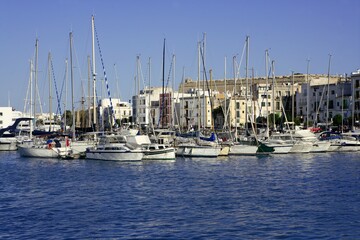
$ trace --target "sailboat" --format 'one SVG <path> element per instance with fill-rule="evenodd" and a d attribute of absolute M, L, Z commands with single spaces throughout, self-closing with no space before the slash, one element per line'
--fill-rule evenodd
<path fill-rule="evenodd" d="M 47 140 L 41 137 L 33 137 L 32 133 L 33 127 L 32 121 L 30 124 L 30 140 L 24 141 L 18 145 L 18 151 L 21 156 L 26 157 L 36 157 L 53 158 L 57 158 L 61 156 L 65 156 L 69 154 L 69 150 L 66 143 L 60 139 L 56 138 Z M 36 39 L 35 48 L 36 46 L 35 75 L 34 89 L 35 94 L 33 95 L 34 99 L 33 103 L 34 105 L 34 113 L 32 113 L 32 103 L 31 108 L 30 113 L 35 115 L 36 110 L 35 105 L 37 82 L 37 67 L 38 59 L 37 61 L 38 55 L 38 39 Z M 31 62 L 30 73 L 30 87 L 32 84 L 32 72 L 33 70 Z M 29 117 L 32 118 L 32 116 Z"/>
<path fill-rule="evenodd" d="M 218 142 L 218 140 L 215 133 L 211 133 L 210 137 L 203 136 L 200 131 L 201 123 L 201 109 L 206 109 L 205 108 L 205 102 L 206 97 L 205 90 L 205 80 L 207 81 L 203 48 L 205 44 L 204 43 L 202 47 L 200 41 L 198 44 L 198 89 L 197 93 L 198 109 L 197 107 L 198 114 L 197 118 L 198 122 L 197 125 L 198 131 L 192 131 L 182 134 L 178 134 L 175 141 L 175 145 L 177 149 L 176 155 L 183 157 L 218 157 L 221 151 L 221 147 Z M 203 66 L 204 74 L 204 87 L 203 91 L 200 91 L 200 69 L 201 61 Z M 208 95 L 211 107 L 212 109 L 212 104 L 210 91 L 208 91 Z M 201 108 L 201 104 L 200 97 L 201 93 L 203 98 L 203 107 Z M 204 121 L 202 125 L 205 126 L 205 113 L 203 119 Z M 203 44 L 205 40 L 204 38 Z"/>
<path fill-rule="evenodd" d="M 232 138 L 232 143 L 230 147 L 229 155 L 248 155 L 267 154 L 273 151 L 273 149 L 268 147 L 263 143 L 259 142 L 257 137 L 256 132 L 253 126 L 252 118 L 249 124 L 248 119 L 249 119 L 248 112 L 248 103 L 249 89 L 248 70 L 249 48 L 249 40 L 250 40 L 249 36 L 246 36 L 246 65 L 245 69 L 246 73 L 245 81 L 246 79 L 245 96 L 245 131 L 244 135 L 240 136 L 238 134 L 238 128 L 237 124 L 238 122 L 237 118 L 237 114 L 235 114 L 235 135 L 233 139 Z M 235 62 L 235 57 L 233 58 L 234 80 L 234 90 L 233 95 L 236 103 L 237 101 L 237 82 Z M 248 129 L 250 124 L 252 129 L 253 134 L 252 136 L 249 134 L 250 130 Z M 235 111 L 237 111 L 237 103 L 235 105 Z"/>

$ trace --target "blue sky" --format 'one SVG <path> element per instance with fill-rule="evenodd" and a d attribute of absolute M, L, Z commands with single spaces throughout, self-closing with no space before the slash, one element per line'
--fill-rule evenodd
<path fill-rule="evenodd" d="M 23 110 L 29 78 L 29 60 L 34 58 L 35 38 L 39 38 L 39 90 L 45 112 L 48 108 L 47 56 L 50 50 L 52 54 L 55 78 L 59 89 L 63 83 L 65 72 L 65 59 L 69 57 L 69 32 L 72 31 L 74 36 L 74 74 L 77 103 L 82 95 L 81 81 L 87 90 L 87 56 L 91 54 L 91 15 L 95 14 L 95 22 L 112 97 L 120 95 L 123 101 L 129 100 L 134 93 L 134 78 L 136 67 L 136 56 L 140 55 L 143 76 L 143 81 L 148 81 L 147 61 L 151 58 L 151 73 L 152 85 L 161 86 L 162 72 L 162 55 L 163 39 L 166 38 L 166 79 L 168 74 L 172 54 L 176 55 L 176 87 L 180 83 L 184 68 L 186 77 L 197 78 L 197 42 L 202 39 L 203 33 L 206 33 L 206 69 L 213 69 L 213 79 L 224 78 L 224 58 L 227 58 L 227 77 L 232 76 L 231 59 L 235 54 L 240 62 L 246 36 L 250 36 L 250 52 L 249 67 L 254 69 L 256 76 L 265 76 L 265 50 L 269 49 L 271 59 L 275 61 L 275 75 L 286 75 L 294 72 L 306 72 L 307 59 L 310 59 L 310 73 L 327 74 L 329 55 L 332 54 L 331 67 L 331 74 L 349 74 L 360 67 L 360 0 L 304 0 L 300 1 L 280 0 L 271 1 L 263 0 L 246 1 L 236 0 L 211 1 L 207 0 L 64 0 L 2 0 L 0 10 L 0 81 L 1 85 L 0 106 L 7 106 L 9 98 L 12 106 L 19 110 Z M 103 79 L 98 47 L 96 47 L 98 80 Z M 101 94 L 101 81 L 98 81 L 98 93 Z M 240 73 L 244 77 L 244 59 Z M 57 105 L 54 94 L 53 109 Z"/>

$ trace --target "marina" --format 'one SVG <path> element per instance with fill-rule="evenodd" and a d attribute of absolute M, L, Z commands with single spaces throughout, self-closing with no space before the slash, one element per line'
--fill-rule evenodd
<path fill-rule="evenodd" d="M 196 238 L 229 239 L 356 239 L 360 234 L 358 223 L 360 219 L 358 204 L 360 200 L 360 189 L 358 185 L 360 162 L 357 153 L 290 154 L 269 156 L 232 156 L 224 158 L 185 158 L 179 157 L 171 161 L 139 161 L 135 162 L 72 160 L 65 160 L 45 158 L 23 158 L 16 152 L 0 152 L 0 178 L 2 185 L 0 200 L 0 238 L 5 239 L 15 237 L 25 239 L 52 238 L 104 238 L 191 239 Z"/>
<path fill-rule="evenodd" d="M 201 240 L 254 239 L 360 239 L 360 61 L 359 0 L 334 1 L 213 1 L 147 0 L 35 1 L 4 1 L 1 15 L 0 96 L 0 239 L 197 239 Z"/>

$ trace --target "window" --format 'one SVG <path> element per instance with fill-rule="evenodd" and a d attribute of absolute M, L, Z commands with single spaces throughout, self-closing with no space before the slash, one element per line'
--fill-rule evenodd
<path fill-rule="evenodd" d="M 3 112 L 0 112 L 0 116 L 3 116 Z"/>
<path fill-rule="evenodd" d="M 331 93 L 333 96 L 335 94 L 335 90 L 332 90 Z"/>

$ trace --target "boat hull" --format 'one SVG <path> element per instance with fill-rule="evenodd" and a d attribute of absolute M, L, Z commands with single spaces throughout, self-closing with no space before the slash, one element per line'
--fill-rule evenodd
<path fill-rule="evenodd" d="M 57 158 L 68 155 L 69 154 L 69 150 L 65 148 L 50 148 L 52 149 L 46 148 L 33 146 L 27 147 L 29 146 L 18 146 L 18 150 L 19 154 L 23 157 L 29 157 L 48 158 Z"/>
<path fill-rule="evenodd" d="M 0 151 L 13 151 L 17 150 L 17 142 L 15 138 L 14 139 L 8 138 L 1 138 L 0 141 Z"/>
<path fill-rule="evenodd" d="M 256 155 L 258 150 L 258 146 L 256 145 L 237 144 L 236 144 L 230 147 L 229 155 Z"/>
<path fill-rule="evenodd" d="M 154 150 L 148 151 L 144 151 L 143 154 L 144 154 L 142 160 L 174 160 L 176 156 L 175 155 L 175 149 L 173 148 L 166 148 L 168 149 Z"/>
<path fill-rule="evenodd" d="M 176 154 L 177 156 L 188 157 L 218 157 L 222 148 L 216 146 L 215 147 L 207 146 L 193 146 L 189 145 L 181 146 L 182 145 L 178 146 Z"/>
<path fill-rule="evenodd" d="M 142 160 L 143 156 L 143 153 L 138 151 L 122 151 L 94 150 L 87 150 L 86 155 L 86 159 L 98 160 L 111 161 L 138 161 Z"/>

